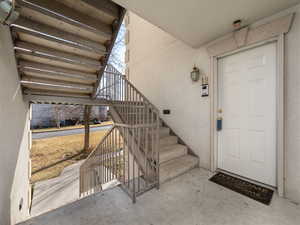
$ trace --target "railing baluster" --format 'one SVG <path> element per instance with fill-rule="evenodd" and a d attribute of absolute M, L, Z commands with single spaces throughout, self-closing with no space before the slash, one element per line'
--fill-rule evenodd
<path fill-rule="evenodd" d="M 142 146 L 140 145 L 141 143 L 141 137 L 140 136 L 141 132 L 141 128 L 138 128 L 137 133 L 138 145 L 136 146 Z M 139 174 L 140 171 L 138 167 L 138 172 L 137 177 L 138 175 L 137 179 L 138 183 L 138 193 L 140 190 L 140 172 Z"/>
<path fill-rule="evenodd" d="M 107 161 L 107 153 L 108 141 L 108 137 L 105 141 L 104 146 L 105 146 L 104 151 L 104 161 L 103 165 L 105 172 L 105 183 L 109 182 L 108 181 L 107 176 L 108 178 L 108 171 L 106 167 Z"/>
<path fill-rule="evenodd" d="M 137 202 L 136 201 L 136 190 L 135 185 L 136 187 L 135 174 L 135 165 L 134 154 L 132 157 L 133 176 L 133 180 L 132 178 L 133 182 L 133 203 Z M 134 139 L 135 135 L 132 135 L 132 142 L 136 141 Z M 134 133 L 136 133 L 138 128 L 135 128 L 134 131 Z M 135 151 L 139 151 L 137 148 Z M 138 146 L 134 145 L 136 146 L 134 147 L 140 147 Z"/>
<path fill-rule="evenodd" d="M 118 173 L 117 179 L 120 180 L 121 176 L 120 174 L 121 168 L 121 148 L 122 150 L 121 146 L 120 135 L 118 130 L 117 134 L 118 133 L 117 139 L 118 145 L 117 143 L 118 147 L 118 165 L 117 169 Z"/>
<path fill-rule="evenodd" d="M 114 152 L 113 156 L 114 162 L 114 178 L 115 180 L 118 176 L 117 175 L 117 158 L 118 160 L 117 156 L 118 146 L 117 141 L 117 137 L 116 130 L 114 130 Z"/>
<path fill-rule="evenodd" d="M 123 135 L 123 184 L 125 184 L 126 180 L 126 174 L 125 176 L 126 170 L 126 148 L 125 139 L 126 141 L 125 132 L 125 128 L 123 127 L 121 128 Z"/>
<path fill-rule="evenodd" d="M 129 138 L 129 133 L 127 129 L 126 130 L 126 140 L 128 140 L 127 156 L 127 160 L 128 164 L 127 162 L 128 170 L 128 181 L 127 179 L 128 184 L 128 188 L 130 191 L 130 157 L 129 148 L 131 148 L 131 140 Z"/>
<path fill-rule="evenodd" d="M 108 154 L 109 158 L 109 179 L 112 180 L 113 167 L 112 164 L 113 164 L 112 157 L 111 149 L 113 144 L 113 131 L 111 136 L 110 134 L 109 145 L 109 156 Z"/>

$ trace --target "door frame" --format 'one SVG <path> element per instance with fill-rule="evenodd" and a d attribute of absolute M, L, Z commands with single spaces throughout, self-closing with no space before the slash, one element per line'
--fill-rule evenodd
<path fill-rule="evenodd" d="M 284 35 L 283 33 L 274 38 L 270 38 L 267 40 L 258 42 L 254 44 L 239 48 L 235 50 L 228 52 L 224 54 L 220 54 L 214 55 L 210 57 L 211 71 L 210 82 L 212 86 L 211 103 L 211 115 L 210 113 L 211 121 L 211 129 L 210 133 L 211 138 L 210 142 L 211 150 L 211 171 L 214 172 L 217 170 L 218 152 L 218 140 L 217 135 L 216 124 L 218 105 L 218 97 L 219 93 L 218 86 L 218 59 L 227 56 L 231 55 L 251 49 L 259 47 L 271 43 L 276 43 L 276 94 L 276 144 L 277 166 L 276 170 L 277 176 L 277 190 L 279 196 L 284 197 L 285 193 L 285 125 L 284 117 L 285 113 L 285 100 L 285 92 L 284 87 L 285 83 L 284 54 Z"/>

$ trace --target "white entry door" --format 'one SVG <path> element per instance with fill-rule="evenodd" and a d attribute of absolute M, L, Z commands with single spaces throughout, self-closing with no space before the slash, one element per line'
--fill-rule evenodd
<path fill-rule="evenodd" d="M 222 125 L 222 130 L 218 132 L 218 168 L 228 171 L 232 173 L 264 183 L 269 185 L 276 186 L 276 100 L 276 43 L 252 49 L 222 58 L 218 59 L 218 85 L 219 95 L 218 99 L 219 115 L 223 120 Z"/>

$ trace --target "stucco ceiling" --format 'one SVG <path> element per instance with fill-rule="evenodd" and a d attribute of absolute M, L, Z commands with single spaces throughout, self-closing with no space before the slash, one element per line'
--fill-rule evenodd
<path fill-rule="evenodd" d="M 193 47 L 198 47 L 223 35 L 233 30 L 232 26 L 232 22 L 237 19 L 243 19 L 244 24 L 249 24 L 267 16 L 271 15 L 300 3 L 300 0 L 113 0 L 117 3 L 145 19 Z"/>

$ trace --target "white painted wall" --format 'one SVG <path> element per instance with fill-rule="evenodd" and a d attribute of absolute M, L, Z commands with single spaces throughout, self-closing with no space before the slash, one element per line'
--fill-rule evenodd
<path fill-rule="evenodd" d="M 286 169 L 286 193 L 287 197 L 299 203 L 300 203 L 300 177 L 299 173 L 300 169 L 300 62 L 300 4 L 296 9 L 295 7 L 296 14 L 293 25 L 291 31 L 287 34 L 286 39 L 286 152 L 287 150 L 286 159 L 287 164 Z"/>
<path fill-rule="evenodd" d="M 171 115 L 161 115 L 174 130 L 194 151 L 200 158 L 200 167 L 210 169 L 210 98 L 201 98 L 200 93 L 200 82 L 192 83 L 189 75 L 194 63 L 206 74 L 210 77 L 210 64 L 208 55 L 204 46 L 198 49 L 193 49 L 156 27 L 132 13 L 129 13 L 129 24 L 126 26 L 129 31 L 129 40 L 127 47 L 129 50 L 129 60 L 127 64 L 129 69 L 129 78 L 160 110 L 165 109 L 171 109 Z M 300 5 L 283 13 L 295 11 L 296 15 L 292 30 L 286 35 L 286 137 L 287 135 L 286 144 L 286 196 L 293 201 L 300 203 L 300 178 L 299 174 L 300 168 L 300 71 Z"/>
<path fill-rule="evenodd" d="M 9 28 L 0 25 L 0 82 L 1 86 L 0 91 L 0 153 L 1 151 L 0 163 L 0 225 L 9 225 L 11 220 L 13 225 L 14 223 L 26 218 L 28 215 L 28 192 L 29 188 L 28 175 L 28 160 L 29 154 L 28 147 L 29 139 L 28 134 L 29 128 L 28 115 L 29 109 L 28 105 L 23 102 L 22 95 L 20 90 L 14 54 Z M 19 202 L 22 197 L 23 199 L 23 207 L 21 211 L 19 211 Z"/>
<path fill-rule="evenodd" d="M 205 168 L 209 168 L 210 156 L 209 148 L 210 116 L 209 98 L 201 98 L 200 87 L 200 82 L 193 83 L 190 78 L 190 73 L 195 63 L 205 74 L 209 74 L 209 59 L 205 49 L 203 48 L 196 50 L 190 47 L 161 30 L 135 15 L 130 12 L 128 29 L 130 34 L 128 47 L 129 51 L 129 78 L 160 110 L 167 109 L 172 110 L 170 115 L 160 115 L 168 124 L 191 148 L 200 158 L 200 165 Z"/>

